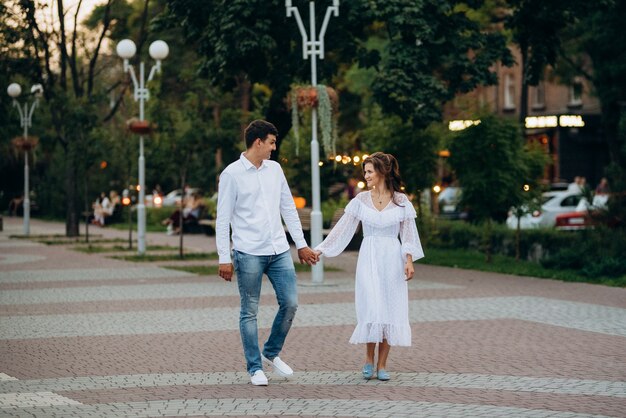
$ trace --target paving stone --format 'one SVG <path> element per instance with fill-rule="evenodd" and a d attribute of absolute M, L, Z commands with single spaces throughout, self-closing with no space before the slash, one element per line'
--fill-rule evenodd
<path fill-rule="evenodd" d="M 346 343 L 355 324 L 353 297 L 356 252 L 325 261 L 344 270 L 327 273 L 323 285 L 311 284 L 310 273 L 299 273 L 300 307 L 282 355 L 297 371 L 288 381 L 269 374 L 269 387 L 251 387 L 245 368 L 238 329 L 238 296 L 236 284 L 162 268 L 159 263 L 139 264 L 71 251 L 71 246 L 47 246 L 25 240 L 8 239 L 9 234 L 21 233 L 21 219 L 5 219 L 5 231 L 0 232 L 0 386 L 0 416 L 73 417 L 218 416 L 272 416 L 469 417 L 626 417 L 626 289 L 428 266 L 416 264 L 416 278 L 409 283 L 413 347 L 392 348 L 389 363 L 392 381 L 365 381 L 359 374 L 365 348 Z M 264 282 L 259 319 L 261 341 L 267 337 L 276 309 L 272 288 Z M 188 236 L 184 238 L 194 251 L 215 252 L 214 237 Z M 64 225 L 32 219 L 32 233 L 63 233 Z M 178 238 L 148 232 L 149 244 L 176 245 Z M 105 238 L 125 237 L 124 232 L 106 228 L 96 230 Z"/>

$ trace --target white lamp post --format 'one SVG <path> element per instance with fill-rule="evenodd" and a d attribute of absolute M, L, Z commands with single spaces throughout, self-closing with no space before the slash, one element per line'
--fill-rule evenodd
<path fill-rule="evenodd" d="M 32 117 L 34 110 L 38 104 L 39 99 L 43 93 L 43 88 L 41 84 L 36 84 L 31 87 L 31 93 L 34 99 L 30 107 L 27 100 L 22 107 L 17 100 L 21 93 L 21 87 L 18 83 L 13 83 L 8 86 L 7 91 L 8 95 L 13 98 L 13 106 L 18 109 L 20 117 L 20 126 L 24 129 L 23 134 L 24 140 L 23 147 L 25 160 L 24 167 L 24 188 L 23 211 L 23 235 L 28 236 L 30 232 L 30 209 L 29 176 L 29 171 L 28 152 L 30 148 L 30 142 L 28 136 L 28 128 L 32 126 Z"/>
<path fill-rule="evenodd" d="M 317 86 L 317 57 L 324 59 L 324 36 L 332 13 L 336 18 L 339 14 L 339 0 L 333 0 L 333 5 L 328 7 L 318 36 L 316 32 L 315 17 L 315 1 L 309 1 L 309 15 L 310 19 L 309 36 L 306 31 L 297 7 L 292 6 L 292 0 L 285 0 L 287 17 L 294 16 L 303 40 L 303 59 L 311 58 L 311 82 L 312 86 Z M 311 246 L 314 247 L 322 242 L 322 218 L 320 196 L 319 151 L 319 143 L 317 139 L 317 111 L 313 106 L 312 113 L 311 164 L 312 180 L 312 201 L 311 224 Z M 312 267 L 312 283 L 322 283 L 324 274 L 323 262 L 321 261 Z"/>
<path fill-rule="evenodd" d="M 152 67 L 147 80 L 145 79 L 144 62 L 140 62 L 139 80 L 136 76 L 133 66 L 129 64 L 129 59 L 135 55 L 136 51 L 135 43 L 132 40 L 126 39 L 118 43 L 116 49 L 117 53 L 124 61 L 124 72 L 130 73 L 134 88 L 134 100 L 139 102 L 140 107 L 139 116 L 140 121 L 144 121 L 144 102 L 150 98 L 149 90 L 145 86 L 146 82 L 151 81 L 156 73 L 161 71 L 161 61 L 167 57 L 169 53 L 168 45 L 164 41 L 158 40 L 153 42 L 149 48 L 149 54 L 157 63 Z M 140 143 L 138 164 L 139 168 L 139 201 L 137 206 L 138 246 L 138 254 L 143 255 L 146 249 L 145 238 L 146 221 L 145 204 L 145 164 L 143 135 L 139 135 Z"/>

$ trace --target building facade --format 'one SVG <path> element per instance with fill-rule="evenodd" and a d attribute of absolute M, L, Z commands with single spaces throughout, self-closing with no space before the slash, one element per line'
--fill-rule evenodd
<path fill-rule="evenodd" d="M 593 95 L 592 86 L 582 77 L 574 79 L 569 85 L 561 82 L 547 69 L 544 78 L 537 86 L 529 86 L 527 101 L 527 116 L 523 122 L 525 135 L 528 141 L 532 141 L 542 144 L 550 158 L 550 164 L 546 165 L 545 180 L 551 182 L 571 182 L 575 176 L 585 176 L 590 187 L 597 184 L 604 175 L 604 171 L 609 161 L 608 145 L 601 128 L 601 110 L 599 102 Z M 509 68 L 498 65 L 495 70 L 498 75 L 499 84 L 493 86 L 481 87 L 467 94 L 459 96 L 445 106 L 444 117 L 452 130 L 458 130 L 475 123 L 477 114 L 487 111 L 520 120 L 520 111 L 522 70 L 520 64 Z M 517 63 L 522 60 L 518 49 L 511 49 Z"/>

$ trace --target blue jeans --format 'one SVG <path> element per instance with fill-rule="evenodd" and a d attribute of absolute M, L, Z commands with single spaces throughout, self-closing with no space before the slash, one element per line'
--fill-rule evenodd
<path fill-rule="evenodd" d="M 247 370 L 251 375 L 258 370 L 262 370 L 262 364 L 258 341 L 257 315 L 263 274 L 267 275 L 275 291 L 279 309 L 275 317 L 269 338 L 264 345 L 263 354 L 267 359 L 272 359 L 278 355 L 282 348 L 286 337 L 292 324 L 298 306 L 296 276 L 293 260 L 289 251 L 277 255 L 261 256 L 251 255 L 233 250 L 233 260 L 241 301 L 240 320 L 239 322 L 243 348 L 247 364 Z"/>

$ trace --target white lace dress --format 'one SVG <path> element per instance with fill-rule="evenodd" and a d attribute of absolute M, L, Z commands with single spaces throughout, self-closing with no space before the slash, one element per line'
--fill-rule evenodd
<path fill-rule="evenodd" d="M 328 257 L 338 256 L 350 242 L 360 222 L 362 223 L 364 236 L 360 249 L 356 268 L 355 299 L 357 325 L 350 339 L 351 344 L 381 342 L 384 338 L 392 346 L 411 346 L 411 330 L 408 317 L 408 288 L 404 271 L 407 254 L 411 254 L 414 261 L 424 256 L 415 222 L 416 212 L 405 194 L 396 193 L 394 197 L 399 206 L 391 202 L 380 212 L 375 208 L 372 200 L 371 193 L 367 191 L 359 194 L 346 206 L 345 213 L 323 242 L 315 248 Z"/>

